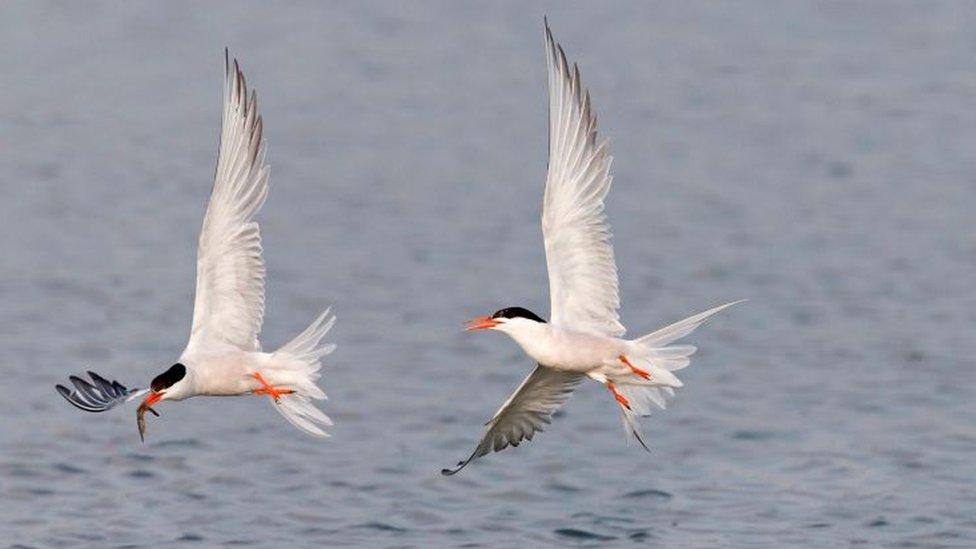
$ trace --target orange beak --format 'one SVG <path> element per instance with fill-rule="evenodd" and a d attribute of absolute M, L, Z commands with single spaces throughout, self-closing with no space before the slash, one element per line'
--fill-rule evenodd
<path fill-rule="evenodd" d="M 143 402 L 143 406 L 147 407 L 147 408 L 160 401 L 162 397 L 165 393 L 165 391 L 158 391 L 160 392 L 151 391 L 146 397 Z"/>
<path fill-rule="evenodd" d="M 466 331 L 474 331 L 493 328 L 501 323 L 488 316 L 479 316 L 467 322 Z"/>

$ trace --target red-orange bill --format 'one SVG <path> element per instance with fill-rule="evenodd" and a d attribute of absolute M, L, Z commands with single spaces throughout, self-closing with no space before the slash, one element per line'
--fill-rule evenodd
<path fill-rule="evenodd" d="M 473 331 L 492 328 L 500 324 L 498 321 L 488 316 L 479 316 L 467 322 L 466 331 Z"/>
<path fill-rule="evenodd" d="M 160 391 L 158 392 L 152 391 L 144 398 L 143 404 L 147 407 L 151 406 L 160 400 L 164 392 Z"/>

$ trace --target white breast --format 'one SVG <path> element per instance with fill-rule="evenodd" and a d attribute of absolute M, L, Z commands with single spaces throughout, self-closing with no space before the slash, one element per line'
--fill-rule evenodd
<path fill-rule="evenodd" d="M 586 372 L 603 366 L 606 361 L 612 360 L 621 353 L 625 342 L 619 339 L 557 329 L 545 324 L 534 330 L 518 330 L 509 333 L 530 357 L 537 362 L 552 368 L 565 371 Z"/>
<path fill-rule="evenodd" d="M 231 396 L 249 393 L 254 387 L 254 380 L 248 375 L 257 369 L 264 353 L 254 353 L 239 351 L 201 357 L 193 361 L 192 366 L 195 376 L 197 394 L 215 396 Z"/>

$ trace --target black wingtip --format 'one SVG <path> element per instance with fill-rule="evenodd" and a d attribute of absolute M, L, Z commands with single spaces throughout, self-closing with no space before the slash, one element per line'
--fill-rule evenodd
<path fill-rule="evenodd" d="M 84 411 L 97 413 L 106 411 L 125 401 L 126 397 L 133 392 L 129 390 L 124 386 L 116 381 L 110 381 L 94 372 L 87 371 L 92 381 L 90 382 L 78 376 L 72 375 L 68 378 L 74 388 L 73 390 L 62 384 L 55 385 L 56 391 L 72 405 Z"/>
<path fill-rule="evenodd" d="M 469 462 L 467 461 L 458 462 L 458 465 L 455 469 L 445 468 L 440 471 L 443 476 L 452 476 L 456 474 L 464 468 Z"/>
<path fill-rule="evenodd" d="M 93 407 L 93 405 L 81 398 L 78 393 L 69 389 L 65 386 L 58 383 L 55 387 L 57 392 L 74 407 L 87 412 L 97 412 L 101 411 L 97 406 Z"/>
<path fill-rule="evenodd" d="M 445 476 L 452 476 L 456 474 L 466 467 L 472 460 L 470 457 L 468 460 L 458 462 L 457 467 L 453 469 L 445 468 L 441 470 L 441 474 Z"/>

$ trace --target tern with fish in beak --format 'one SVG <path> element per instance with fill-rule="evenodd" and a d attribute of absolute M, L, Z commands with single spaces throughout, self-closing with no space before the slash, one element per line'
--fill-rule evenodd
<path fill-rule="evenodd" d="M 222 118 L 217 164 L 210 198 L 198 244 L 195 303 L 189 340 L 179 360 L 152 380 L 147 389 L 131 389 L 89 371 L 91 382 L 76 376 L 69 377 L 74 389 L 58 384 L 57 391 L 77 408 L 91 412 L 102 412 L 144 396 L 136 412 L 139 432 L 144 441 L 146 411 L 159 416 L 153 406 L 163 401 L 178 401 L 197 396 L 264 395 L 292 425 L 313 436 L 328 436 L 322 428 L 333 422 L 312 402 L 326 397 L 317 383 L 322 357 L 332 352 L 336 346 L 321 342 L 336 320 L 327 309 L 306 330 L 274 352 L 263 352 L 259 339 L 265 308 L 265 271 L 259 227 L 253 218 L 267 198 L 269 170 L 265 157 L 262 119 L 257 110 L 256 95 L 248 90 L 236 59 L 232 64 L 225 49 L 225 71 Z"/>

